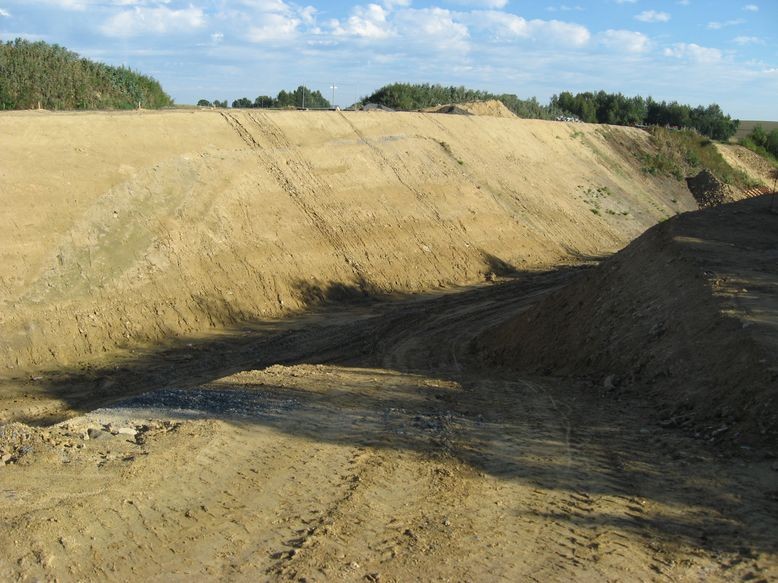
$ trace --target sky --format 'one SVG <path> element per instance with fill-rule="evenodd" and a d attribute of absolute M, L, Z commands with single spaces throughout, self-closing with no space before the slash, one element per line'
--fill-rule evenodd
<path fill-rule="evenodd" d="M 304 84 L 331 98 L 334 83 L 336 104 L 346 106 L 390 82 L 431 82 L 539 98 L 544 103 L 557 92 L 603 90 L 684 102 L 692 105 L 716 103 L 738 119 L 778 120 L 778 0 L 548 0 L 380 0 L 370 3 L 311 0 L 298 3 L 286 0 L 0 0 L 0 41 L 20 37 L 60 44 L 84 56 L 110 64 L 128 66 L 157 78 L 178 103 L 191 104 L 202 98 L 226 100 L 272 94 Z"/>

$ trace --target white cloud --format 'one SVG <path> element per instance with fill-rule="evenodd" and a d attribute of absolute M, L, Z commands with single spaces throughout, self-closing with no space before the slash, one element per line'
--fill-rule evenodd
<path fill-rule="evenodd" d="M 302 22 L 299 18 L 293 17 L 278 13 L 263 13 L 256 23 L 249 27 L 246 37 L 251 43 L 261 43 L 285 41 L 289 41 L 296 37 L 299 31 L 298 29 Z"/>
<path fill-rule="evenodd" d="M 579 5 L 572 6 L 563 4 L 558 6 L 549 6 L 545 9 L 550 12 L 572 12 L 574 11 L 579 12 L 584 11 L 583 7 Z"/>
<path fill-rule="evenodd" d="M 11 15 L 8 11 L 1 8 L 0 9 L 0 17 L 5 17 L 7 18 L 11 16 Z"/>
<path fill-rule="evenodd" d="M 127 38 L 151 34 L 156 35 L 174 33 L 186 33 L 205 26 L 205 15 L 202 9 L 191 6 L 183 9 L 172 9 L 162 6 L 152 8 L 136 7 L 131 10 L 125 10 L 116 14 L 107 20 L 100 28 L 103 34 L 110 37 Z"/>
<path fill-rule="evenodd" d="M 618 4 L 633 4 L 637 2 L 637 0 L 616 0 L 614 1 Z"/>
<path fill-rule="evenodd" d="M 508 0 L 449 0 L 450 3 L 478 8 L 497 9 L 503 8 L 508 4 Z"/>
<path fill-rule="evenodd" d="M 473 27 L 491 33 L 498 40 L 508 41 L 522 39 L 537 42 L 567 46 L 580 47 L 586 45 L 591 38 L 591 34 L 587 28 L 578 24 L 554 20 L 544 20 L 538 19 L 528 20 L 515 14 L 499 11 L 474 11 L 463 16 Z"/>
<path fill-rule="evenodd" d="M 765 43 L 764 39 L 754 36 L 738 36 L 733 39 L 733 43 L 743 46 L 751 44 L 758 45 L 764 45 Z"/>
<path fill-rule="evenodd" d="M 40 3 L 53 6 L 62 9 L 69 10 L 82 11 L 91 6 L 111 6 L 122 7 L 159 6 L 169 4 L 171 0 L 39 0 Z"/>
<path fill-rule="evenodd" d="M 740 25 L 746 22 L 744 19 L 737 19 L 721 22 L 710 22 L 707 24 L 707 28 L 713 30 L 717 30 L 728 27 Z"/>
<path fill-rule="evenodd" d="M 370 4 L 366 6 L 355 6 L 352 10 L 351 16 L 342 24 L 336 20 L 331 21 L 331 25 L 333 32 L 336 36 L 351 36 L 368 39 L 383 39 L 394 35 L 394 31 L 391 28 L 387 20 L 389 10 L 377 4 Z"/>
<path fill-rule="evenodd" d="M 666 48 L 663 52 L 665 56 L 688 60 L 703 63 L 713 63 L 721 61 L 723 56 L 722 51 L 718 49 L 705 47 L 692 43 L 677 43 L 670 47 Z"/>
<path fill-rule="evenodd" d="M 436 7 L 420 9 L 406 9 L 398 12 L 394 19 L 398 32 L 402 36 L 404 45 L 418 50 L 429 50 L 439 53 L 466 53 L 470 50 L 469 31 L 466 25 L 455 20 L 455 14 L 448 10 Z"/>
<path fill-rule="evenodd" d="M 759 6 L 754 4 L 748 4 L 743 7 L 743 10 L 753 12 L 758 12 L 759 10 Z"/>
<path fill-rule="evenodd" d="M 647 10 L 642 12 L 635 16 L 635 20 L 636 19 L 643 22 L 655 23 L 662 22 L 668 22 L 671 18 L 670 14 L 663 12 L 652 10 Z"/>
<path fill-rule="evenodd" d="M 647 52 L 651 47 L 651 41 L 647 36 L 639 32 L 626 30 L 612 30 L 612 29 L 600 34 L 598 40 L 603 45 L 618 52 L 641 53 Z"/>

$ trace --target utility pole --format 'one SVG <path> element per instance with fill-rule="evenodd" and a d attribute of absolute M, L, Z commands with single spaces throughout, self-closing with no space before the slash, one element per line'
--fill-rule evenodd
<path fill-rule="evenodd" d="M 330 87 L 332 91 L 332 100 L 331 105 L 334 109 L 336 107 L 335 100 L 335 93 L 338 88 L 337 87 L 335 83 L 336 82 L 333 82 Z"/>

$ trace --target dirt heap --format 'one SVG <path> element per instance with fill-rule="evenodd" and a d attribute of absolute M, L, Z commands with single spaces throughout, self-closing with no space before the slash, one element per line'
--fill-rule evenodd
<path fill-rule="evenodd" d="M 778 218 L 767 211 L 768 196 L 683 215 L 657 226 L 573 284 L 544 300 L 541 304 L 480 337 L 479 344 L 488 361 L 519 369 L 592 376 L 600 387 L 616 390 L 639 388 L 649 393 L 664 409 L 668 423 L 693 426 L 701 434 L 745 443 L 778 442 Z"/>
<path fill-rule="evenodd" d="M 706 208 L 720 205 L 733 200 L 731 189 L 707 169 L 704 169 L 695 176 L 686 178 L 686 184 L 701 208 Z"/>
<path fill-rule="evenodd" d="M 499 100 L 482 101 L 468 102 L 450 105 L 445 105 L 427 109 L 423 111 L 430 113 L 436 113 L 483 116 L 507 118 L 517 118 L 517 116 L 512 112 Z"/>
<path fill-rule="evenodd" d="M 645 132 L 625 127 L 604 132 L 596 126 L 571 128 L 551 122 L 471 116 L 437 116 L 415 113 L 375 116 L 357 112 L 244 112 L 199 110 L 151 113 L 5 113 L 0 138 L 0 250 L 0 370 L 14 375 L 37 368 L 75 366 L 118 348 L 132 349 L 177 336 L 199 334 L 239 323 L 289 316 L 321 298 L 416 292 L 481 281 L 500 264 L 520 271 L 617 250 L 654 223 L 697 205 L 683 185 L 671 179 L 644 176 L 631 150 L 652 148 Z"/>

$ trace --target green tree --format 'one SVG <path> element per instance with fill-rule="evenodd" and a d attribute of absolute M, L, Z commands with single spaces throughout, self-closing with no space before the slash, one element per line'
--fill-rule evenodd
<path fill-rule="evenodd" d="M 0 109 L 28 109 L 40 106 L 47 109 L 129 109 L 141 106 L 145 108 L 158 108 L 172 105 L 173 101 L 163 90 L 156 80 L 124 67 L 114 67 L 90 61 L 58 45 L 16 39 L 12 41 L 0 44 Z"/>
<path fill-rule="evenodd" d="M 778 129 L 773 129 L 767 136 L 765 148 L 775 157 L 778 158 Z"/>
<path fill-rule="evenodd" d="M 209 101 L 205 99 L 200 99 L 197 104 L 198 106 L 203 107 L 212 107 L 212 103 Z"/>
<path fill-rule="evenodd" d="M 249 108 L 253 107 L 253 103 L 249 98 L 244 97 L 233 101 L 231 106 L 234 108 Z"/>

